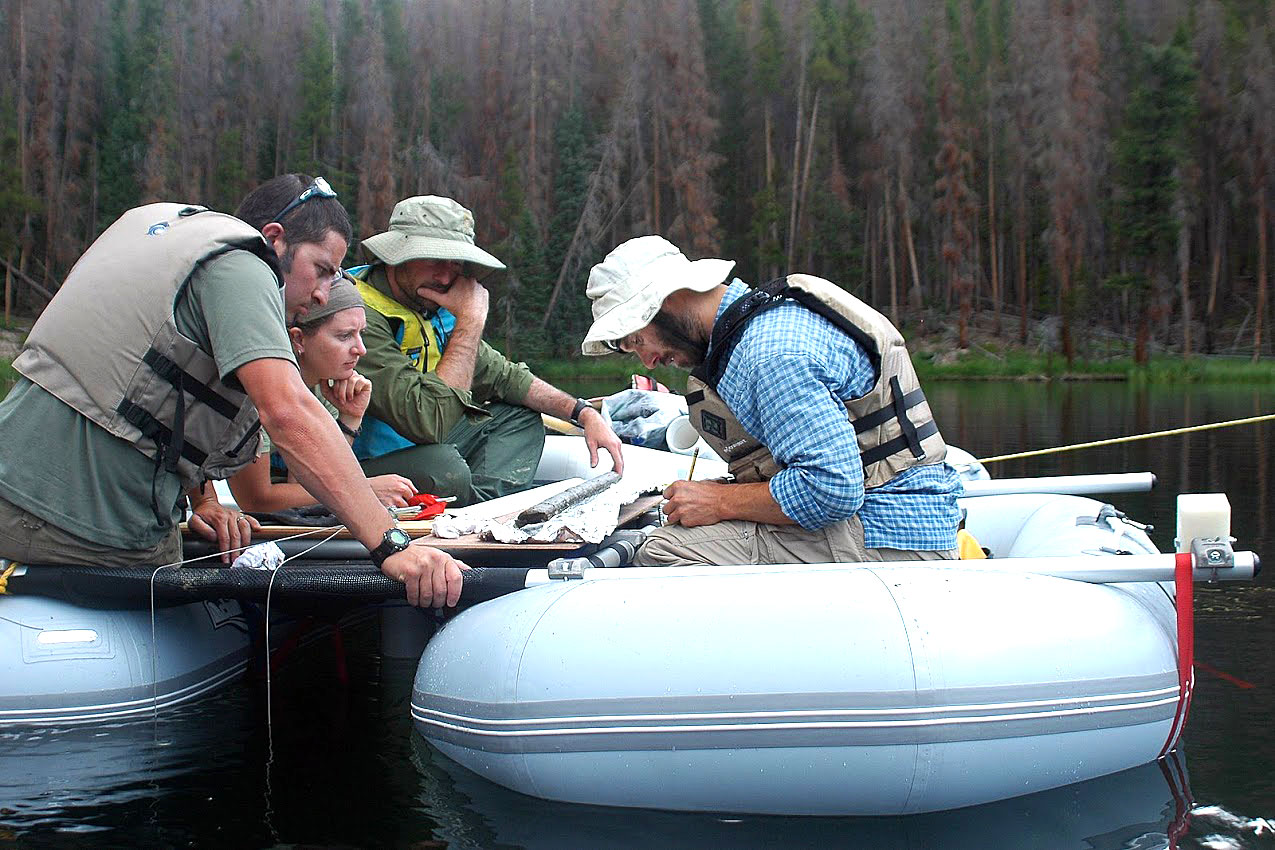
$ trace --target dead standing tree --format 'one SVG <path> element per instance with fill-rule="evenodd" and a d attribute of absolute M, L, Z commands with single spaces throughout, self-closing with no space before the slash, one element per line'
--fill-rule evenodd
<path fill-rule="evenodd" d="M 892 304 L 897 302 L 893 240 L 895 226 L 900 228 L 901 244 L 911 282 L 907 295 L 910 306 L 915 309 L 921 306 L 922 291 L 912 226 L 911 187 L 919 170 L 916 166 L 924 113 L 923 109 L 927 58 L 923 34 L 928 17 L 924 4 L 915 1 L 878 0 L 872 7 L 876 38 L 869 51 L 866 70 L 869 120 L 875 137 L 880 139 L 886 177 L 884 182 Z"/>
<path fill-rule="evenodd" d="M 600 154 L 597 166 L 589 176 L 587 193 L 581 214 L 565 255 L 540 322 L 541 331 L 546 330 L 565 283 L 579 272 L 587 253 L 587 248 L 600 242 L 622 201 L 614 191 L 618 184 L 616 176 L 623 164 L 625 151 L 624 140 L 631 130 L 639 91 L 638 67 L 634 66 L 621 95 L 612 104 L 610 125 L 600 141 Z"/>
<path fill-rule="evenodd" d="M 1096 171 L 1101 135 L 1101 95 L 1097 85 L 1100 58 L 1096 21 L 1088 0 L 1050 0 L 1047 53 L 1043 58 L 1048 75 L 1046 90 L 1052 89 L 1054 107 L 1041 129 L 1044 134 L 1042 150 L 1045 161 L 1042 171 L 1048 196 L 1051 222 L 1047 236 L 1058 281 L 1057 308 L 1061 318 L 1060 341 L 1063 356 L 1071 366 L 1076 354 L 1072 328 L 1075 277 L 1084 259 L 1090 223 L 1095 220 Z"/>
<path fill-rule="evenodd" d="M 1254 27 L 1250 35 L 1244 63 L 1245 70 L 1244 89 L 1240 97 L 1240 122 L 1242 145 L 1239 150 L 1239 156 L 1254 206 L 1257 250 L 1256 265 L 1257 286 L 1253 338 L 1253 361 L 1257 362 L 1261 356 L 1267 299 L 1269 254 L 1270 208 L 1275 187 L 1275 84 L 1271 76 L 1272 58 L 1269 42 L 1270 32 L 1266 26 Z"/>
<path fill-rule="evenodd" d="M 974 241 L 974 227 L 977 205 L 967 179 L 974 160 L 970 148 L 970 129 L 961 118 L 958 100 L 959 94 L 946 38 L 940 38 L 940 57 L 938 73 L 938 104 L 940 147 L 934 164 L 938 175 L 935 184 L 937 197 L 935 207 L 943 228 L 941 252 L 947 270 L 950 291 L 956 295 L 959 304 L 958 347 L 964 349 L 969 346 L 968 331 L 972 309 L 971 300 L 973 265 L 970 254 Z"/>

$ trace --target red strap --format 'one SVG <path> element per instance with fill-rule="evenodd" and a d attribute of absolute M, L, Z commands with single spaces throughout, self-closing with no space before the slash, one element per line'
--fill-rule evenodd
<path fill-rule="evenodd" d="M 406 505 L 420 507 L 421 511 L 410 518 L 414 520 L 428 519 L 440 515 L 446 508 L 446 503 L 431 494 L 418 493 L 408 500 Z"/>
<path fill-rule="evenodd" d="M 1177 850 L 1181 838 L 1186 835 L 1190 825 L 1193 797 L 1185 770 L 1177 752 L 1172 752 L 1157 762 L 1169 788 L 1174 806 L 1174 814 L 1166 830 L 1168 841 L 1168 850 Z"/>
<path fill-rule="evenodd" d="M 1193 575 L 1194 561 L 1191 553 L 1178 553 L 1175 558 L 1175 602 L 1177 614 L 1179 693 L 1178 704 L 1168 737 L 1160 753 L 1161 758 L 1174 747 L 1180 737 L 1186 722 L 1194 683 L 1194 668 Z"/>

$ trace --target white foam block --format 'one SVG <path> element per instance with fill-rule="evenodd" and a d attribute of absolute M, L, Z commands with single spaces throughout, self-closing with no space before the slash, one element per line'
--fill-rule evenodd
<path fill-rule="evenodd" d="M 1177 530 L 1175 543 L 1177 552 L 1190 551 L 1192 539 L 1199 538 L 1220 537 L 1229 541 L 1231 509 L 1227 495 L 1220 493 L 1212 494 L 1182 494 L 1177 497 Z"/>

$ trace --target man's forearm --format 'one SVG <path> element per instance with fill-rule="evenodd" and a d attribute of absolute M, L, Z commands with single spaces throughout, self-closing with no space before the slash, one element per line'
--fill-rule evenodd
<path fill-rule="evenodd" d="M 726 484 L 722 495 L 723 519 L 734 519 L 781 525 L 795 525 L 795 521 L 786 515 L 771 493 L 767 481 L 744 484 Z"/>
<path fill-rule="evenodd" d="M 295 368 L 281 360 L 252 361 L 237 371 L 241 382 L 257 404 L 263 425 L 271 435 L 273 443 L 284 455 L 298 482 L 314 497 L 332 509 L 358 540 L 371 548 L 376 546 L 393 521 L 372 490 L 336 423 L 315 397 L 305 388 Z M 272 364 L 284 364 L 287 368 L 278 368 Z"/>
<path fill-rule="evenodd" d="M 570 418 L 576 402 L 575 398 L 537 377 L 533 377 L 531 384 L 524 401 L 525 406 L 537 412 L 550 415 L 565 420 Z"/>
<path fill-rule="evenodd" d="M 446 349 L 433 372 L 451 387 L 468 391 L 472 389 L 477 359 L 482 336 L 483 327 L 482 323 L 458 321 L 447 341 Z"/>

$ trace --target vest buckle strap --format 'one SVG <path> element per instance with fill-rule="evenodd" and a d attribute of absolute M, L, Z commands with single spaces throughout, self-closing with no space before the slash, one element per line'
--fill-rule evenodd
<path fill-rule="evenodd" d="M 857 435 L 865 432 L 876 428 L 896 417 L 895 407 L 893 403 L 889 406 L 881 408 L 856 419 L 852 423 Z M 926 401 L 925 393 L 918 387 L 903 396 L 903 409 L 910 409 L 918 406 Z"/>
<path fill-rule="evenodd" d="M 238 415 L 238 405 L 231 402 L 194 376 L 182 369 L 176 362 L 162 354 L 154 348 L 149 348 L 142 360 L 158 375 L 179 391 L 188 392 L 200 402 L 213 410 L 225 419 L 232 420 Z"/>
<path fill-rule="evenodd" d="M 904 396 L 898 376 L 891 376 L 889 382 L 891 390 L 892 408 L 902 430 L 902 435 L 906 440 L 908 448 L 918 460 L 926 456 L 921 446 L 916 427 L 907 416 Z"/>
<path fill-rule="evenodd" d="M 881 444 L 876 447 L 861 454 L 862 465 L 865 469 L 888 458 L 892 455 L 912 445 L 906 434 L 902 434 Z M 938 433 L 938 425 L 934 420 L 930 420 L 914 430 L 914 437 L 918 442 L 928 438 Z M 926 454 L 922 452 L 918 459 L 923 458 Z"/>
<path fill-rule="evenodd" d="M 128 422 L 138 428 L 145 437 L 155 443 L 157 447 L 156 455 L 163 456 L 167 447 L 173 443 L 173 431 L 164 425 L 147 411 L 125 398 L 117 406 L 116 410 Z M 197 467 L 202 467 L 209 455 L 187 441 L 181 441 L 180 456 L 188 462 Z"/>

